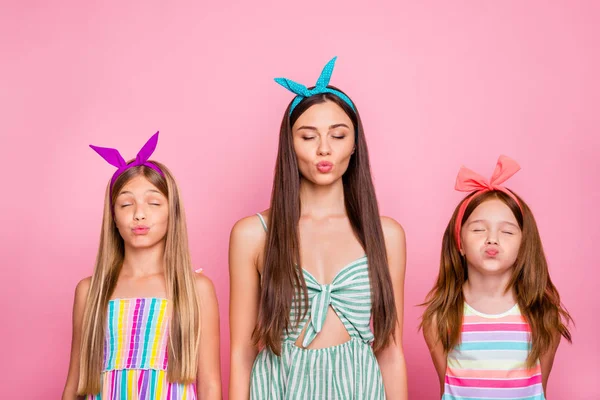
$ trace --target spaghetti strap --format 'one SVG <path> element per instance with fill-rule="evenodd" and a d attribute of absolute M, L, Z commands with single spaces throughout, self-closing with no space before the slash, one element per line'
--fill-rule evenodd
<path fill-rule="evenodd" d="M 258 216 L 263 227 L 265 231 L 266 233 L 267 231 L 267 225 L 265 221 L 263 216 L 259 213 L 255 214 Z"/>

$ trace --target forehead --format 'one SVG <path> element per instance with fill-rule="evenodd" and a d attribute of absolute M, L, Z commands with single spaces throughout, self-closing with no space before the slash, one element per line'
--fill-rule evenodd
<path fill-rule="evenodd" d="M 326 101 L 326 102 L 315 104 L 310 107 L 300 115 L 294 124 L 293 129 L 301 126 L 328 127 L 332 125 L 343 123 L 347 125 L 351 128 L 353 128 L 352 120 L 350 118 L 339 105 L 331 101 Z"/>
<path fill-rule="evenodd" d="M 155 191 L 161 194 L 159 189 L 150 182 L 145 176 L 141 175 L 137 175 L 126 183 L 121 190 L 121 192 L 144 193 L 150 191 Z"/>
<path fill-rule="evenodd" d="M 498 199 L 489 199 L 478 205 L 468 218 L 468 221 L 478 220 L 501 221 L 505 221 L 517 224 L 517 220 L 512 211 L 505 203 Z"/>

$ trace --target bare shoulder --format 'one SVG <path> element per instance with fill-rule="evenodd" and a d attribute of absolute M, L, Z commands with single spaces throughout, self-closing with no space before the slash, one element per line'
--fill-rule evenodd
<path fill-rule="evenodd" d="M 381 217 L 381 221 L 389 267 L 392 278 L 404 276 L 406 261 L 406 245 L 404 229 L 397 221 L 389 217 Z"/>
<path fill-rule="evenodd" d="M 209 299 L 216 298 L 215 288 L 213 283 L 211 279 L 201 272 L 195 272 L 196 289 L 199 297 L 202 301 Z"/>
<path fill-rule="evenodd" d="M 92 277 L 86 277 L 80 281 L 76 286 L 75 291 L 73 305 L 73 320 L 75 325 L 80 326 L 83 317 L 84 311 L 92 281 Z"/>
<path fill-rule="evenodd" d="M 255 268 L 265 246 L 267 236 L 261 220 L 257 215 L 253 215 L 243 218 L 236 222 L 231 231 L 229 247 L 230 263 L 230 268 L 234 265 L 254 265 Z M 263 212 L 261 215 L 266 224 L 268 222 L 268 212 Z M 248 264 L 243 260 L 254 260 Z"/>
<path fill-rule="evenodd" d="M 397 222 L 397 221 L 390 217 L 382 216 L 381 218 L 380 216 L 385 242 L 386 240 L 386 244 L 399 243 L 405 243 L 405 232 L 401 224 Z"/>
<path fill-rule="evenodd" d="M 231 239 L 239 239 L 252 242 L 258 242 L 265 239 L 265 230 L 258 215 L 254 214 L 243 218 L 237 221 L 234 225 L 231 232 Z M 261 213 L 261 215 L 266 223 L 268 223 L 268 211 Z"/>
<path fill-rule="evenodd" d="M 75 300 L 78 302 L 85 302 L 91 285 L 92 277 L 90 276 L 79 281 L 79 282 L 76 287 L 75 292 Z"/>

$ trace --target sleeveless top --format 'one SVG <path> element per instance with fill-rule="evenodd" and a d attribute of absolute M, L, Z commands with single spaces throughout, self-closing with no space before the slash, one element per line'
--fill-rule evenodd
<path fill-rule="evenodd" d="M 541 366 L 539 361 L 531 368 L 526 368 L 526 361 L 530 347 L 531 331 L 517 304 L 502 314 L 491 315 L 478 312 L 465 303 L 461 339 L 461 343 L 448 354 L 445 378 L 445 388 L 443 400 L 482 399 L 508 399 L 545 400 L 542 384 Z"/>
<path fill-rule="evenodd" d="M 105 332 L 103 371 L 101 377 L 101 393 L 86 396 L 86 400 L 181 400 L 179 399 L 196 400 L 196 385 L 167 382 L 167 351 L 170 314 L 167 299 L 151 298 L 111 299 L 108 304 L 107 317 L 107 324 Z"/>
<path fill-rule="evenodd" d="M 258 355 L 254 363 L 251 376 L 251 399 L 293 400 L 318 399 L 344 400 L 385 399 L 383 383 L 379 367 L 371 347 L 374 337 L 370 327 L 371 313 L 371 293 L 367 257 L 363 256 L 343 267 L 329 284 L 323 284 L 307 271 L 302 269 L 307 287 L 309 307 L 299 324 L 295 327 L 296 315 L 301 312 L 304 305 L 303 294 L 292 300 L 290 319 L 293 325 L 286 331 L 282 332 L 282 355 L 277 356 L 267 349 L 263 349 Z M 306 349 L 322 329 L 330 306 L 344 325 L 351 339 L 347 342 L 335 346 L 318 349 Z M 306 325 L 306 329 L 301 348 L 295 344 Z M 262 215 L 257 214 L 266 232 L 267 227 Z"/>

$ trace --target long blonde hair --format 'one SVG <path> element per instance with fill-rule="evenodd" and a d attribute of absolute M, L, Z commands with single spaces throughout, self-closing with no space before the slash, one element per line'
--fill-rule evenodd
<path fill-rule="evenodd" d="M 183 206 L 175 180 L 169 170 L 162 164 L 155 161 L 150 161 L 160 168 L 164 177 L 154 170 L 144 166 L 136 166 L 127 170 L 116 179 L 111 192 L 110 183 L 106 190 L 100 242 L 93 275 L 84 310 L 82 332 L 78 395 L 95 394 L 101 391 L 100 377 L 102 373 L 107 306 L 118 279 L 124 258 L 124 242 L 118 231 L 114 221 L 112 205 L 124 185 L 136 176 L 145 176 L 168 200 L 169 214 L 164 253 L 166 289 L 172 310 L 169 333 L 167 378 L 170 382 L 191 383 L 196 380 L 200 322 L 200 305 L 196 290 L 195 279 L 189 251 L 185 216 Z"/>

